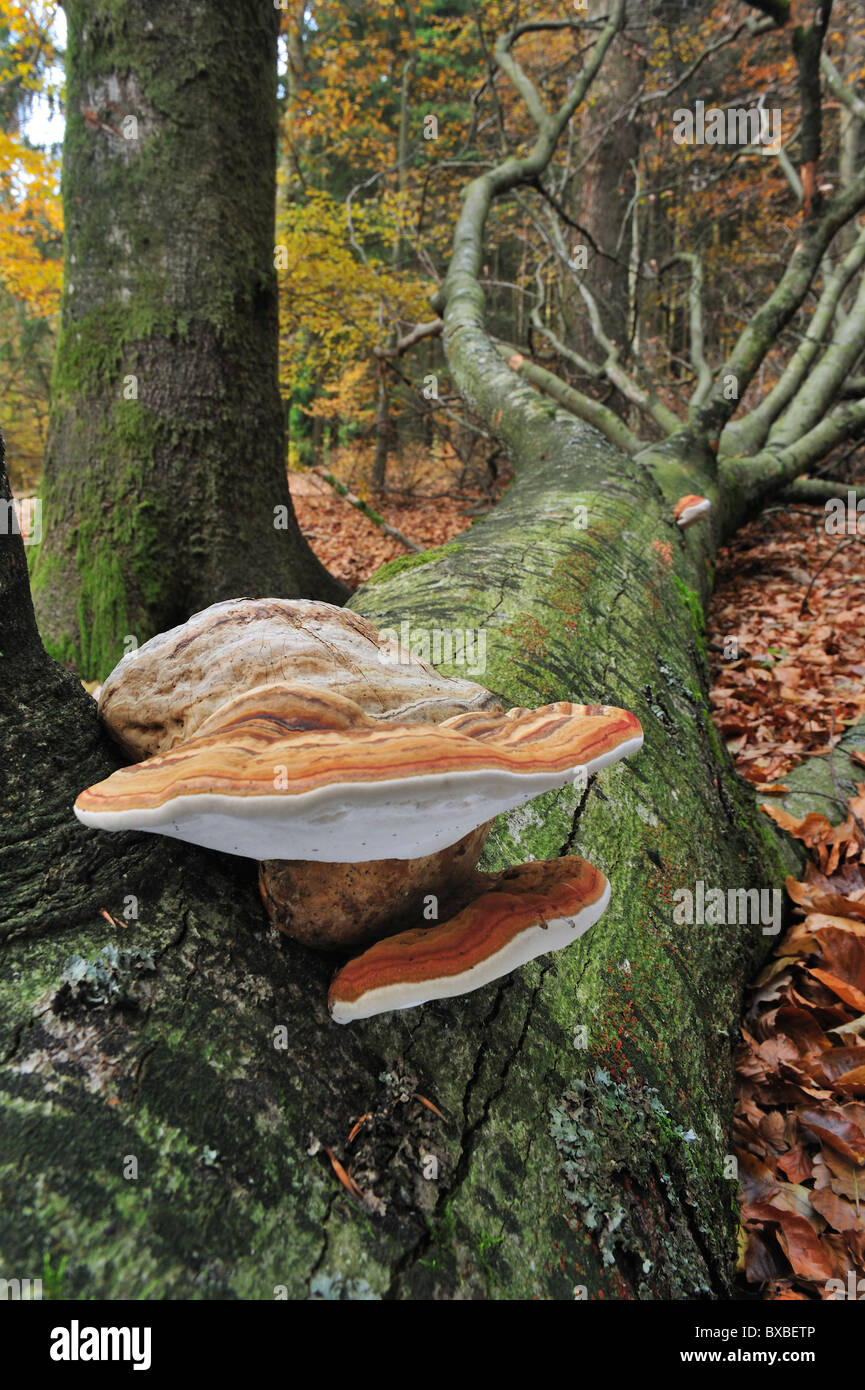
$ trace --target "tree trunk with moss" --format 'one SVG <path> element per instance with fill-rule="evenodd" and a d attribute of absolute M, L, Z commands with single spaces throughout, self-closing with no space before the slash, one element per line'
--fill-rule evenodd
<path fill-rule="evenodd" d="M 277 593 L 337 599 L 343 591 L 318 563 L 298 530 L 287 489 L 282 412 L 278 387 L 276 276 L 273 261 L 276 139 L 276 45 L 280 11 L 269 4 L 212 1 L 189 8 L 148 0 L 72 0 L 68 5 L 67 97 L 63 179 L 66 250 L 62 324 L 54 375 L 51 438 L 44 471 L 44 541 L 34 567 L 34 595 L 48 650 L 90 677 L 105 676 L 134 639 L 140 642 L 221 597 Z"/>
<path fill-rule="evenodd" d="M 701 609 L 721 528 L 680 534 L 654 476 L 512 376 L 507 400 L 526 420 L 515 485 L 492 515 L 440 551 L 388 565 L 351 603 L 383 626 L 483 630 L 488 664 L 480 679 L 510 705 L 565 699 L 619 703 L 636 711 L 646 731 L 644 751 L 590 784 L 549 794 L 497 821 L 484 861 L 489 868 L 576 851 L 609 875 L 613 899 L 603 919 L 575 945 L 468 996 L 342 1028 L 329 1021 L 325 999 L 334 961 L 272 934 L 262 913 L 254 864 L 144 835 L 111 836 L 83 829 L 70 811 L 75 794 L 119 763 L 80 684 L 43 653 L 33 624 L 21 541 L 4 539 L 0 572 L 0 729 L 9 764 L 0 827 L 2 1179 L 0 1183 L 0 1275 L 62 1274 L 63 1294 L 95 1298 L 536 1297 L 672 1298 L 727 1295 L 735 1256 L 736 1185 L 730 1171 L 731 1061 L 743 986 L 772 942 L 759 924 L 680 927 L 673 922 L 673 891 L 699 881 L 724 889 L 779 885 L 783 866 L 747 787 L 735 776 L 710 721 Z M 338 1184 L 328 1147 L 365 1190 L 365 1208 Z M 663 462 L 697 482 L 700 462 Z"/>

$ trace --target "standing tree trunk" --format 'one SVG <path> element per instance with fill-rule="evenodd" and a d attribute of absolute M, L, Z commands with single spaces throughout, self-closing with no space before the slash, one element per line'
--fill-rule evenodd
<path fill-rule="evenodd" d="M 371 478 L 372 491 L 378 495 L 384 493 L 390 442 L 391 419 L 390 414 L 390 397 L 387 378 L 387 364 L 382 360 L 378 364 L 378 383 L 375 425 L 375 450 Z"/>
<path fill-rule="evenodd" d="M 371 479 L 373 491 L 378 495 L 385 491 L 388 458 L 392 443 L 393 422 L 391 418 L 388 367 L 386 361 L 379 361 L 379 377 L 375 429 L 376 446 Z M 403 63 L 400 93 L 399 123 L 397 147 L 397 181 L 399 217 L 403 218 L 405 210 L 405 196 L 408 180 L 410 95 L 412 74 L 415 66 L 415 57 L 413 53 Z M 391 260 L 393 271 L 399 271 L 402 262 L 404 245 L 403 229 L 401 224 L 394 242 Z M 398 327 L 392 324 L 387 341 L 388 348 L 394 348 L 398 338 Z M 414 35 L 414 21 L 411 7 L 406 4 L 406 16 L 410 32 Z"/>
<path fill-rule="evenodd" d="M 592 105 L 581 113 L 579 150 L 595 151 L 577 181 L 572 195 L 575 219 L 585 228 L 598 250 L 588 247 L 587 267 L 582 280 L 603 309 L 606 330 L 626 358 L 631 328 L 628 265 L 631 255 L 631 218 L 637 218 L 639 209 L 634 207 L 636 179 L 635 171 L 640 149 L 640 126 L 633 108 L 645 78 L 645 51 L 636 40 L 624 41 L 608 56 L 595 89 Z M 572 292 L 573 326 L 568 341 L 590 361 L 597 356 L 597 346 L 580 298 Z M 614 392 L 608 402 L 620 414 L 627 407 L 623 398 Z M 594 0 L 591 9 L 598 15 L 605 14 L 607 5 Z M 579 232 L 572 233 L 576 240 L 585 244 Z M 647 16 L 641 12 L 638 23 L 645 24 Z"/>
<path fill-rule="evenodd" d="M 298 531 L 287 489 L 282 415 L 277 378 L 277 303 L 274 252 L 277 9 L 268 4 L 216 0 L 180 9 L 164 0 L 131 0 L 120 8 L 107 0 L 69 0 L 68 14 L 67 113 L 63 171 L 66 259 L 62 324 L 55 369 L 51 435 L 44 473 L 45 540 L 34 569 L 34 594 L 43 636 L 52 655 L 75 662 L 85 676 L 104 676 L 122 654 L 127 635 L 140 642 L 219 598 L 237 594 L 329 597 L 338 601 L 343 591 L 317 561 Z"/>

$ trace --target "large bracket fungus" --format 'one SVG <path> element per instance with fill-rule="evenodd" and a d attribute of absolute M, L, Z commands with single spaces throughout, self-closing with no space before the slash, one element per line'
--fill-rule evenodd
<path fill-rule="evenodd" d="M 80 820 L 96 829 L 151 831 L 260 861 L 261 895 L 273 923 L 293 937 L 324 950 L 377 942 L 337 973 L 329 996 L 332 1015 L 338 1023 L 468 992 L 547 951 L 567 945 L 599 918 L 610 896 L 605 876 L 574 856 L 489 875 L 474 872 L 493 818 L 539 794 L 596 771 L 640 748 L 643 734 L 636 718 L 625 709 L 561 702 L 536 709 L 503 709 L 494 695 L 473 683 L 442 676 L 356 615 L 320 602 L 242 599 L 216 605 L 125 657 L 104 683 L 98 711 L 125 750 L 139 761 L 82 792 L 74 808 Z M 422 928 L 426 901 L 447 910 L 447 920 Z"/>

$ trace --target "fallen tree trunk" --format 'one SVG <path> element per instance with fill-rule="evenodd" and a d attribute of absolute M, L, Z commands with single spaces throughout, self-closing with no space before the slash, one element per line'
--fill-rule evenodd
<path fill-rule="evenodd" d="M 511 704 L 567 698 L 624 704 L 639 714 L 647 734 L 643 752 L 589 786 L 548 795 L 497 823 L 486 861 L 492 866 L 579 851 L 609 874 L 614 896 L 604 919 L 575 946 L 464 998 L 341 1028 L 329 1022 L 324 1000 L 333 962 L 270 934 L 257 896 L 254 865 L 146 836 L 89 833 L 70 812 L 75 793 L 118 762 L 78 681 L 44 656 L 33 622 L 20 541 L 3 543 L 0 718 L 6 775 L 0 836 L 2 1171 L 0 1270 L 8 1278 L 63 1271 L 62 1292 L 78 1298 L 573 1297 L 677 1298 L 728 1294 L 735 1248 L 736 1190 L 730 1167 L 731 1055 L 743 985 L 772 940 L 759 925 L 675 926 L 672 893 L 700 881 L 726 890 L 779 883 L 783 865 L 710 724 L 700 609 L 715 543 L 707 531 L 680 534 L 651 473 L 512 377 L 515 391 L 526 394 L 527 465 L 496 512 L 440 551 L 391 563 L 352 603 L 384 626 L 484 630 L 488 665 L 481 679 Z M 328 1148 L 367 1194 L 363 1205 L 340 1186 Z M 361 1115 L 371 1115 L 351 1144 L 347 1136 Z"/>

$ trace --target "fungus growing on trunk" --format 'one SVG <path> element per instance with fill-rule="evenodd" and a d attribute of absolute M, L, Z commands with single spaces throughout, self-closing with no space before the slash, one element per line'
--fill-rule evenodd
<path fill-rule="evenodd" d="M 610 886 L 604 875 L 584 860 L 571 856 L 526 864 L 495 874 L 475 874 L 471 901 L 447 921 L 432 928 L 409 930 L 376 943 L 336 973 L 329 992 L 329 1008 L 334 1021 L 343 1024 L 389 1011 L 415 1007 L 431 1001 L 471 992 L 513 971 L 538 956 L 568 946 L 598 920 L 609 902 Z"/>
<path fill-rule="evenodd" d="M 373 860 L 355 863 L 267 860 L 259 865 L 259 887 L 269 918 L 282 932 L 308 946 L 321 950 L 341 950 L 368 942 L 424 920 L 424 907 L 432 894 L 438 905 L 446 907 L 463 888 L 478 863 L 492 823 L 486 822 L 455 843 L 434 854 L 411 859 Z"/>
<path fill-rule="evenodd" d="M 703 517 L 708 514 L 711 509 L 711 501 L 706 497 L 694 494 L 682 496 L 677 502 L 674 509 L 674 517 L 678 526 L 683 529 L 688 528 Z"/>
<path fill-rule="evenodd" d="M 294 686 L 324 687 L 330 694 L 348 697 L 374 720 L 433 723 L 469 709 L 497 710 L 502 707 L 491 693 L 473 682 L 444 677 L 354 612 L 318 601 L 240 598 L 218 603 L 192 616 L 186 623 L 156 636 L 122 659 L 103 683 L 97 712 L 131 759 L 139 760 L 167 751 L 193 736 L 204 722 L 234 696 L 263 685 L 288 681 Z"/>
<path fill-rule="evenodd" d="M 643 736 L 637 719 L 626 710 L 561 702 L 537 709 L 457 715 L 438 724 L 375 724 L 352 702 L 324 691 L 298 692 L 284 685 L 260 687 L 230 702 L 201 726 L 198 734 L 169 752 L 121 769 L 79 795 L 74 808 L 82 823 L 99 829 L 152 831 L 221 851 L 261 859 L 298 859 L 350 863 L 374 859 L 416 859 L 451 845 L 485 822 L 543 792 L 566 786 L 579 768 L 587 777 L 640 747 Z"/>
<path fill-rule="evenodd" d="M 545 951 L 564 947 L 600 916 L 610 893 L 605 878 L 581 860 L 568 858 L 486 876 L 474 872 L 493 818 L 542 793 L 594 773 L 641 747 L 643 731 L 626 709 L 564 702 L 504 712 L 495 696 L 478 685 L 442 676 L 353 614 L 318 603 L 238 600 L 216 605 L 125 658 L 105 682 L 99 711 L 123 746 L 137 756 L 152 754 L 80 793 L 75 815 L 89 827 L 153 832 L 260 861 L 260 888 L 269 917 L 282 931 L 318 949 L 343 949 L 377 941 L 334 980 L 334 1016 L 339 1022 L 472 990 Z M 429 901 L 436 904 L 433 927 L 418 927 Z"/>

